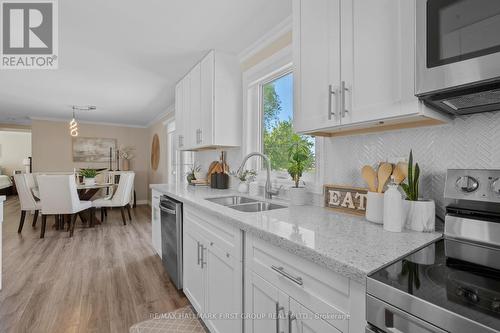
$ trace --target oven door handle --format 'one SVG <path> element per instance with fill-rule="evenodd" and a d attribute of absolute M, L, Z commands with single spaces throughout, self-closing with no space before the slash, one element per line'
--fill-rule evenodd
<path fill-rule="evenodd" d="M 397 333 L 411 333 L 418 332 L 447 333 L 446 331 L 425 321 L 414 316 L 384 302 L 377 299 L 370 295 L 367 295 L 366 301 L 367 321 L 372 325 L 380 329 L 384 332 Z M 419 330 L 408 330 L 402 331 L 396 327 L 397 323 L 413 324 L 415 329 L 421 328 Z"/>

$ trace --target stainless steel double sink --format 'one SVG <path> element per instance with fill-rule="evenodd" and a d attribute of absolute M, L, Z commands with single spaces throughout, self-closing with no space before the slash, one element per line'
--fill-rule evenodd
<path fill-rule="evenodd" d="M 206 200 L 214 203 L 234 209 L 239 211 L 246 212 L 259 212 L 272 210 L 286 208 L 288 207 L 274 203 L 263 201 L 246 197 L 238 196 L 225 196 L 227 197 L 206 198 Z"/>

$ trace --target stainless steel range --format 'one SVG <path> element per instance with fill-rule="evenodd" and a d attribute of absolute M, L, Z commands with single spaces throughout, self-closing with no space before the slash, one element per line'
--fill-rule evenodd
<path fill-rule="evenodd" d="M 443 238 L 370 275 L 367 279 L 367 332 L 390 332 L 405 333 L 426 332 L 483 333 L 500 332 L 500 170 L 448 170 L 445 188 L 445 198 L 449 200 L 445 221 L 445 232 Z"/>

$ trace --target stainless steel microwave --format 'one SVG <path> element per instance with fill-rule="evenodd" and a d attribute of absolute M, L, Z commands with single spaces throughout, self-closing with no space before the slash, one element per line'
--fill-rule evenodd
<path fill-rule="evenodd" d="M 457 115 L 500 110 L 500 0 L 416 0 L 416 95 L 431 107 Z"/>

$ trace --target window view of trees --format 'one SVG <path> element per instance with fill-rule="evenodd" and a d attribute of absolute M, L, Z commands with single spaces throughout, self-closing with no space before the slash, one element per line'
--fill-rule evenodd
<path fill-rule="evenodd" d="M 292 127 L 293 105 L 293 75 L 290 73 L 262 86 L 263 102 L 263 145 L 264 153 L 271 159 L 271 165 L 273 170 L 286 171 L 289 166 L 289 152 L 290 148 L 297 138 Z M 314 163 L 315 141 L 313 137 L 307 136 L 299 136 L 298 140 L 308 148 L 308 162 L 305 169 L 310 172 L 314 167 Z"/>

